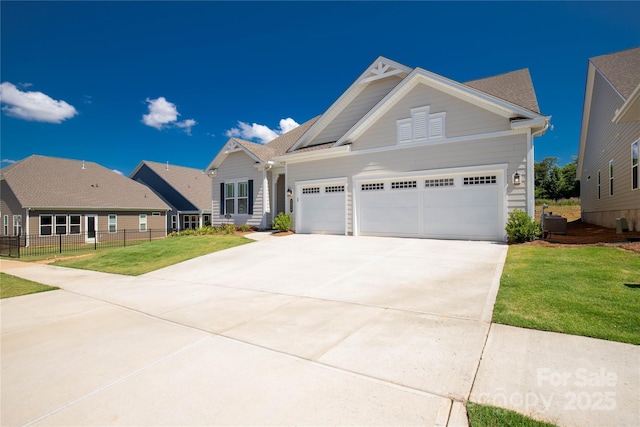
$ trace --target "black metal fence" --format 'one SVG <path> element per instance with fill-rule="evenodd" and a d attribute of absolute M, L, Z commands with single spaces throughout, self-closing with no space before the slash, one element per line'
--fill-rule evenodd
<path fill-rule="evenodd" d="M 121 230 L 113 233 L 103 232 L 43 236 L 39 235 L 0 236 L 0 256 L 17 258 L 24 257 L 34 257 L 70 253 L 78 253 L 116 247 L 124 247 L 166 237 L 166 230 L 148 230 L 144 231 L 134 230 Z"/>

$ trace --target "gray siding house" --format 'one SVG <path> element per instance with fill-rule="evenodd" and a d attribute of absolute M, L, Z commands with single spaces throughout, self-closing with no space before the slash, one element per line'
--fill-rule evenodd
<path fill-rule="evenodd" d="M 142 161 L 132 173 L 130 178 L 148 187 L 172 208 L 167 214 L 167 221 L 166 228 L 170 231 L 178 231 L 186 229 L 194 229 L 211 223 L 211 185 L 210 178 L 199 169 L 192 168 L 148 161 Z"/>
<path fill-rule="evenodd" d="M 230 214 L 234 221 L 251 223 L 267 228 L 275 214 L 283 211 L 292 214 L 295 232 L 317 233 L 505 241 L 504 229 L 509 211 L 518 208 L 534 215 L 533 166 L 533 139 L 546 131 L 550 117 L 540 113 L 529 72 L 525 69 L 462 84 L 420 68 L 411 68 L 379 56 L 323 114 L 265 145 L 231 138 L 207 168 L 214 177 L 212 211 L 214 222 L 224 222 L 224 213 Z"/>
<path fill-rule="evenodd" d="M 166 214 L 170 207 L 145 186 L 95 163 L 68 159 L 34 155 L 0 170 L 0 213 L 3 223 L 0 235 L 15 235 L 30 236 L 26 243 L 36 243 L 38 239 L 56 235 L 69 236 L 84 235 L 87 242 L 92 242 L 104 235 L 126 230 L 133 239 L 136 233 L 145 233 L 149 230 L 162 230 L 166 236 Z"/>
<path fill-rule="evenodd" d="M 640 231 L 640 174 L 639 167 L 640 123 L 640 47 L 591 58 L 588 63 L 587 76 L 577 171 L 577 178 L 580 182 L 582 221 L 589 223 L 612 228 L 616 226 L 616 218 L 626 217 L 630 230 Z"/>

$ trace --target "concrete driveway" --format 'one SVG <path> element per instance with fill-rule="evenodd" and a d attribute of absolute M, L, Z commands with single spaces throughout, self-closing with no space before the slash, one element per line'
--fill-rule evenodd
<path fill-rule="evenodd" d="M 135 278 L 42 265 L 28 265 L 3 262 L 4 272 L 61 287 L 65 290 L 2 300 L 2 425 L 287 425 L 298 424 L 415 425 L 466 425 L 462 401 L 469 397 L 490 325 L 490 318 L 507 247 L 496 243 L 336 236 L 296 235 L 262 241 L 205 256 Z"/>

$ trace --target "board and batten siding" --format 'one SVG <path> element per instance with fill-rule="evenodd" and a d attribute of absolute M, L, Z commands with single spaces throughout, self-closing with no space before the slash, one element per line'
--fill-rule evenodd
<path fill-rule="evenodd" d="M 330 159 L 288 164 L 287 186 L 293 188 L 295 182 L 314 180 L 329 181 L 334 178 L 348 177 L 347 200 L 347 233 L 353 233 L 353 177 L 373 176 L 417 171 L 424 171 L 504 163 L 508 165 L 505 178 L 508 210 L 521 209 L 526 210 L 526 186 L 523 182 L 518 188 L 512 184 L 511 175 L 518 169 L 524 180 L 534 178 L 525 176 L 527 152 L 527 133 L 514 131 L 511 135 L 488 139 L 480 139 L 461 142 L 439 144 L 371 152 L 352 152 L 342 157 Z M 294 228 L 296 211 L 293 214 Z"/>
<path fill-rule="evenodd" d="M 314 145 L 336 141 L 343 135 L 361 118 L 402 80 L 396 76 L 392 76 L 386 78 L 367 83 L 365 88 L 344 108 L 336 118 L 311 141 L 308 145 Z"/>
<path fill-rule="evenodd" d="M 640 190 L 632 190 L 631 159 L 631 144 L 640 138 L 640 122 L 621 123 L 617 124 L 612 122 L 615 111 L 623 105 L 624 100 L 597 70 L 594 76 L 594 82 L 587 136 L 580 183 L 582 220 L 586 222 L 612 228 L 616 227 L 616 217 L 627 217 L 630 229 L 640 230 Z M 610 197 L 609 176 L 609 163 L 612 159 L 614 163 L 614 195 Z M 598 200 L 597 170 L 601 172 L 601 198 Z"/>
<path fill-rule="evenodd" d="M 357 139 L 352 143 L 352 150 L 358 150 L 393 145 L 397 145 L 397 130 L 396 121 L 412 117 L 409 109 L 429 106 L 429 114 L 445 112 L 445 134 L 447 138 L 510 130 L 510 123 L 508 119 L 438 90 L 422 83 L 420 83 L 400 100 Z"/>
<path fill-rule="evenodd" d="M 217 225 L 224 224 L 228 222 L 220 210 L 221 195 L 220 184 L 227 181 L 235 181 L 239 179 L 253 180 L 253 215 L 241 215 L 233 214 L 233 223 L 237 225 L 247 224 L 251 226 L 260 227 L 263 220 L 263 208 L 262 210 L 264 192 L 263 185 L 263 172 L 255 167 L 256 161 L 241 150 L 229 154 L 218 168 L 216 178 L 212 180 L 212 224 Z M 269 186 L 272 181 L 269 177 Z M 267 175 L 270 177 L 270 171 Z"/>

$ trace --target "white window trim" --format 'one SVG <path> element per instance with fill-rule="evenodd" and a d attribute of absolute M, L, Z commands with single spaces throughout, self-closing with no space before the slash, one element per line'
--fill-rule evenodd
<path fill-rule="evenodd" d="M 117 225 L 117 214 L 108 214 L 107 219 L 107 230 L 109 234 L 117 233 L 118 228 Z M 115 227 L 114 231 L 111 231 L 111 217 L 113 216 L 115 220 L 113 224 Z"/>
<path fill-rule="evenodd" d="M 3 220 L 3 229 L 4 235 L 8 235 L 9 233 L 9 215 L 4 215 Z"/>
<path fill-rule="evenodd" d="M 55 227 L 54 219 L 54 215 L 52 214 L 40 214 L 39 217 L 39 236 L 51 236 L 55 235 L 55 231 L 54 227 Z M 42 222 L 42 218 L 44 217 L 50 217 L 51 221 L 50 225 L 44 225 L 52 228 L 50 234 L 42 234 L 42 226 L 43 228 Z"/>
<path fill-rule="evenodd" d="M 614 189 L 613 185 L 614 181 L 614 169 L 613 171 L 614 165 L 614 161 L 613 159 L 609 161 L 609 195 L 610 197 L 614 195 Z"/>
<path fill-rule="evenodd" d="M 54 226 L 54 235 L 58 236 L 59 235 L 66 235 L 68 234 L 68 230 L 69 220 L 67 216 L 68 215 L 54 215 L 54 220 L 53 218 Z M 57 227 L 62 227 L 62 224 L 59 225 L 57 222 L 57 218 L 64 218 L 65 222 L 64 223 L 64 233 L 58 233 Z"/>
<path fill-rule="evenodd" d="M 13 229 L 14 235 L 22 234 L 20 233 L 22 232 L 18 233 L 18 230 L 22 230 L 22 224 L 23 226 L 22 219 L 22 215 L 13 215 Z M 18 219 L 20 221 L 15 221 Z"/>
<path fill-rule="evenodd" d="M 249 208 L 249 178 L 239 178 L 241 179 L 229 180 L 224 180 L 225 188 L 225 192 L 224 196 L 225 208 L 224 210 L 225 214 L 239 215 L 248 216 Z M 238 200 L 247 198 L 247 212 L 242 214 L 237 213 L 239 205 Z M 247 189 L 247 197 L 239 197 L 239 183 L 246 183 Z M 226 186 L 229 184 L 233 184 L 234 192 L 234 196 L 228 198 L 226 195 Z M 233 212 L 228 212 L 226 204 L 227 200 L 234 200 L 234 207 Z"/>
<path fill-rule="evenodd" d="M 139 214 L 139 232 L 144 232 L 148 231 L 148 218 L 147 214 Z M 142 227 L 144 223 L 144 230 Z M 143 220 L 144 218 L 144 222 Z"/>
<path fill-rule="evenodd" d="M 69 214 L 68 221 L 68 234 L 71 235 L 77 235 L 81 234 L 82 230 L 81 228 L 82 220 L 82 215 L 78 214 Z M 79 221 L 76 225 L 71 223 L 71 218 L 74 217 L 78 217 Z M 76 233 L 72 232 L 72 226 L 77 226 L 78 228 L 78 232 Z"/>

